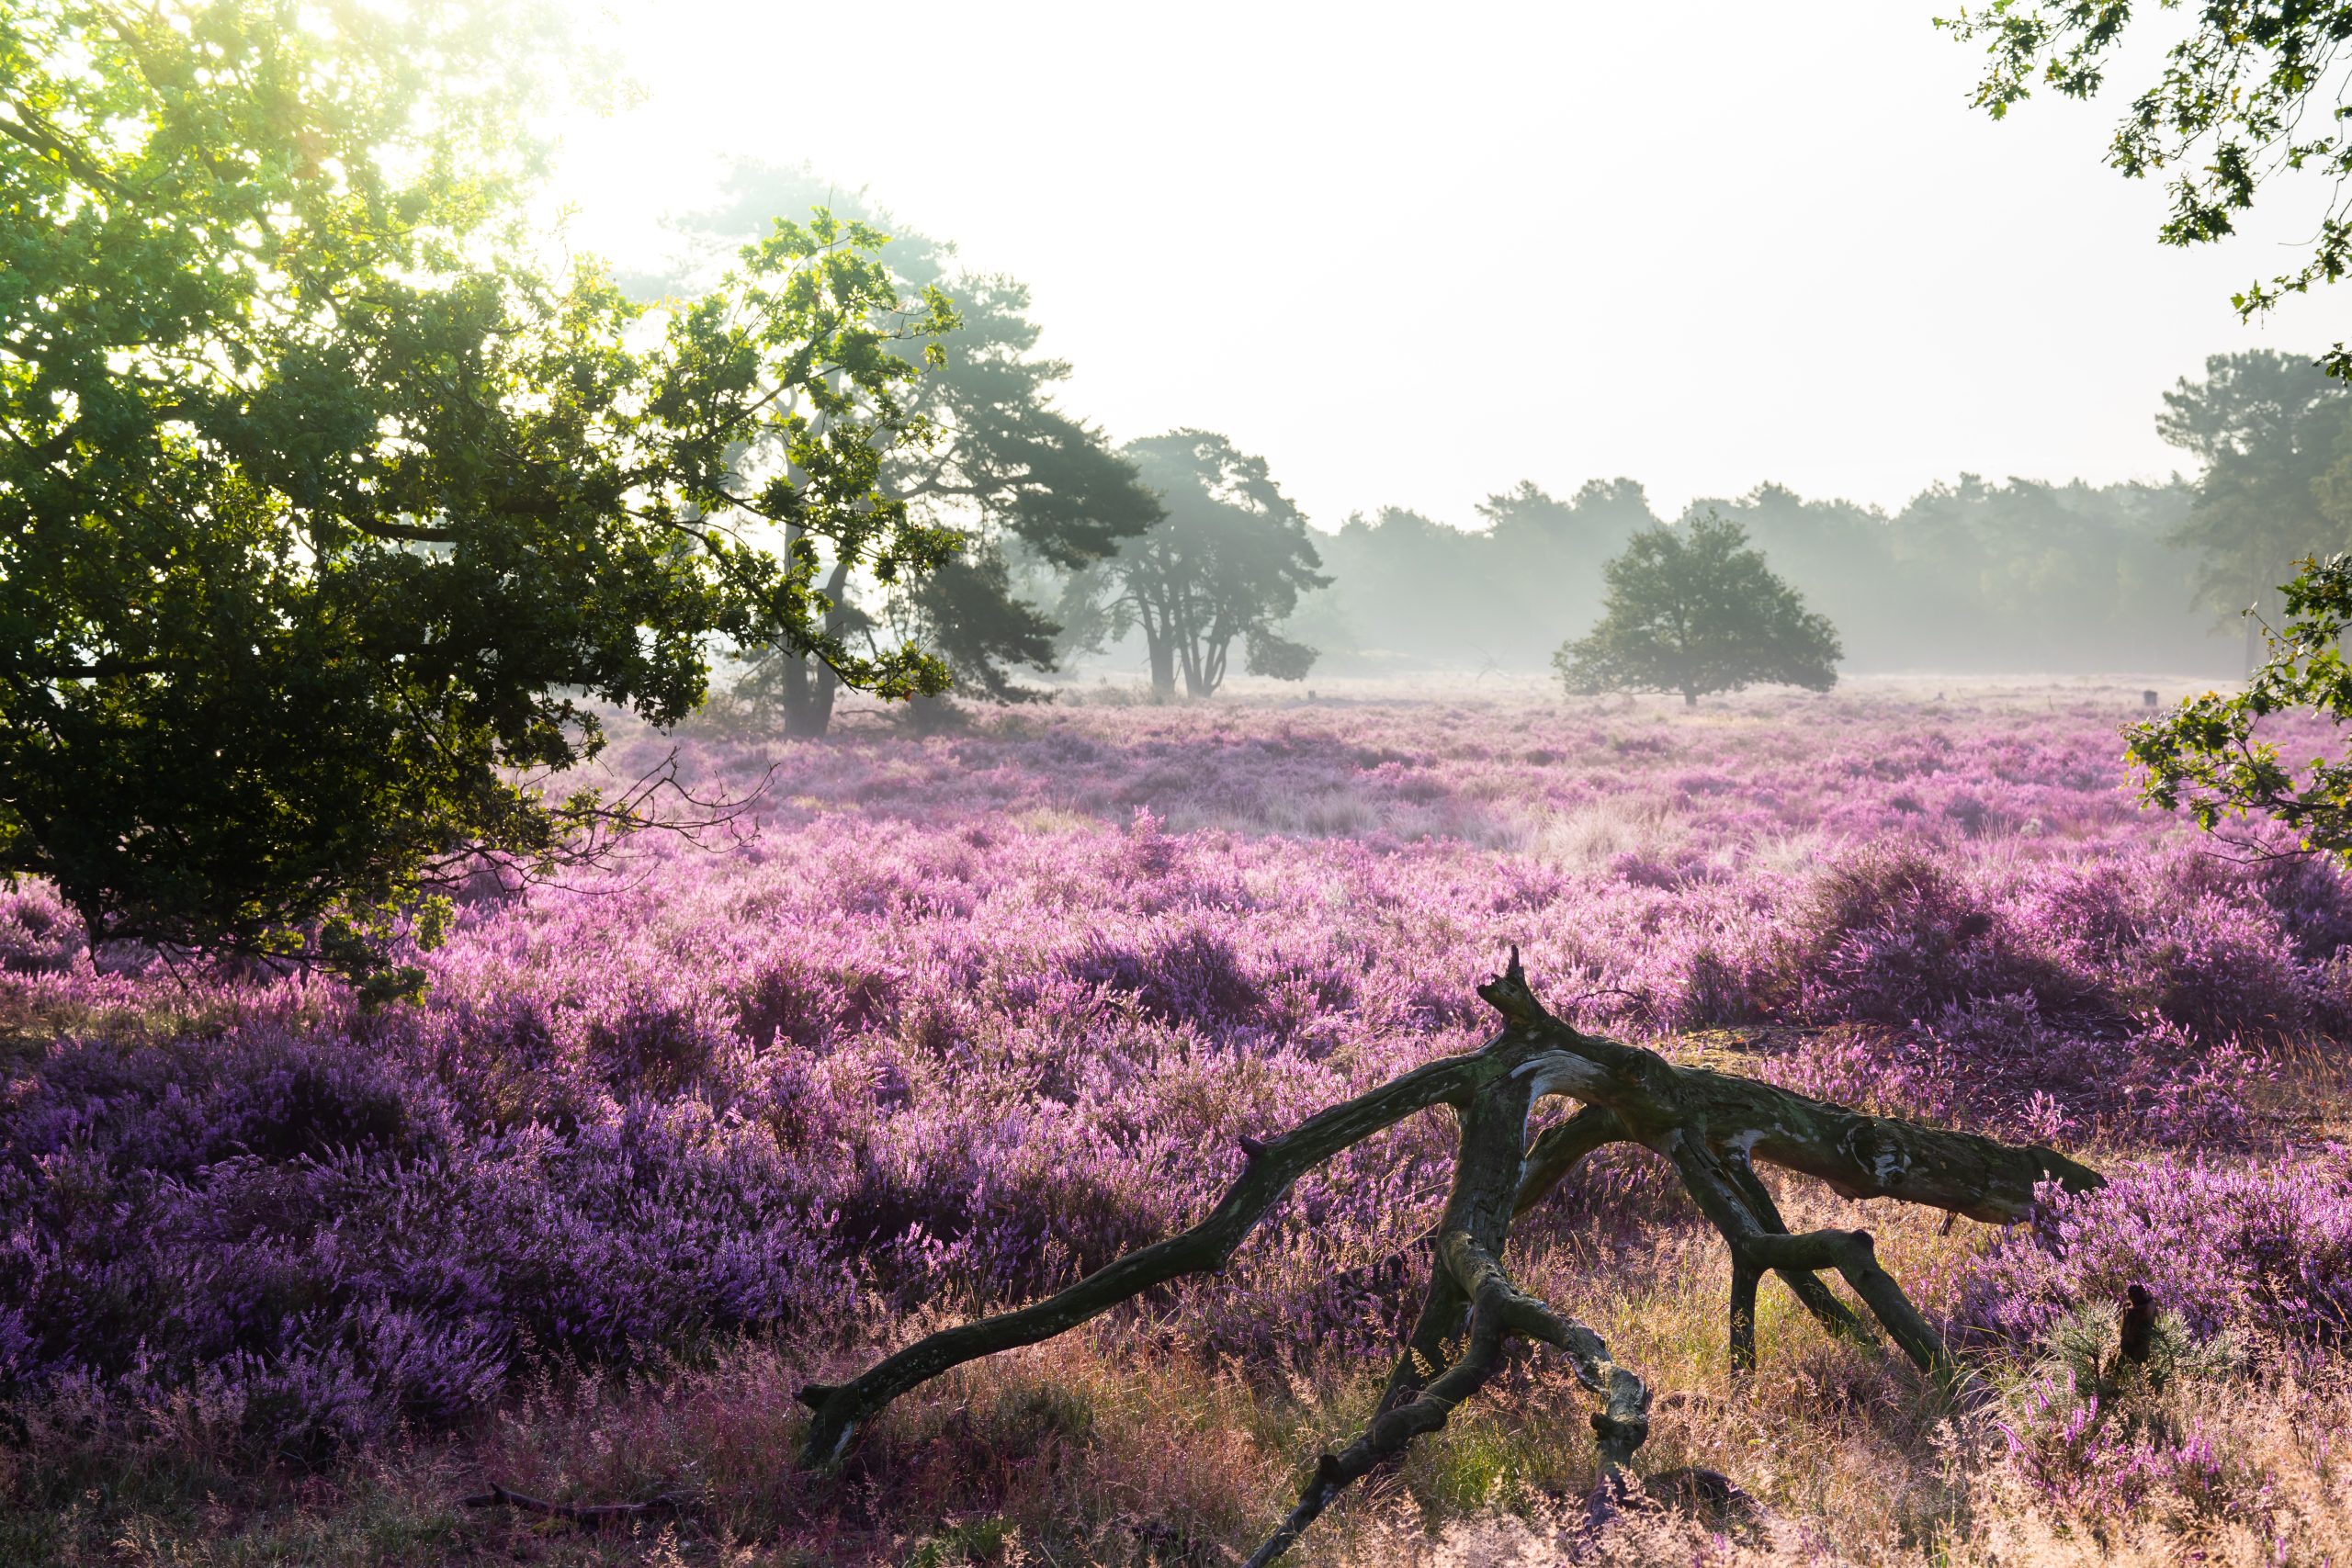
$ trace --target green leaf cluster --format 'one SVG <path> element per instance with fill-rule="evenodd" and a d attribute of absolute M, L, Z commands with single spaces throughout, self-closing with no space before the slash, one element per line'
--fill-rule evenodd
<path fill-rule="evenodd" d="M 2128 756 L 2139 773 L 2142 800 L 2154 807 L 2187 812 L 2202 830 L 2213 832 L 2255 816 L 2269 818 L 2295 832 L 2303 849 L 2328 852 L 2352 863 L 2352 758 L 2314 756 L 2300 773 L 2282 759 L 2276 744 L 2258 735 L 2264 718 L 2307 708 L 2340 725 L 2352 720 L 2352 669 L 2344 659 L 2344 636 L 2352 624 L 2352 554 L 2306 559 L 2299 575 L 2284 587 L 2284 626 L 2266 632 L 2267 657 L 2242 691 L 2227 696 L 2211 691 L 2188 699 L 2169 714 L 2127 728 Z"/>
<path fill-rule="evenodd" d="M 385 942 L 398 929 L 430 941 L 429 893 L 488 857 L 540 872 L 646 820 L 647 795 L 550 794 L 542 782 L 598 754 L 608 706 L 668 726 L 702 702 L 714 647 L 794 648 L 886 696 L 941 690 L 946 671 L 912 646 L 857 650 L 826 631 L 815 540 L 887 581 L 916 578 L 954 556 L 956 536 L 915 518 L 878 483 L 888 455 L 926 436 L 908 400 L 923 356 L 902 352 L 954 327 L 944 295 L 904 291 L 876 258 L 883 234 L 823 212 L 774 226 L 704 295 L 656 308 L 629 300 L 593 263 L 550 269 L 523 209 L 541 164 L 529 117 L 582 57 L 546 14 L 505 0 L 418 0 L 390 11 L 334 0 L 297 7 L 264 0 L 15 0 L 0 13 L 0 874 L 52 878 L 96 939 L 323 962 L 380 977 Z"/>
<path fill-rule="evenodd" d="M 2110 141 L 2108 163 L 2129 178 L 2163 177 L 2171 210 L 2158 231 L 2163 243 L 2185 246 L 2228 237 L 2265 182 L 2282 173 L 2311 172 L 2327 196 L 2300 264 L 2233 296 L 2241 315 L 2249 318 L 2318 283 L 2334 283 L 2352 269 L 2352 116 L 2345 107 L 2352 85 L 2352 4 L 2343 0 L 2202 0 L 2185 35 L 2170 46 L 2159 77 L 2134 97 Z M 1987 58 L 1973 100 L 1998 120 L 2040 85 L 2068 97 L 2089 98 L 2104 87 L 2109 65 L 2135 16 L 2132 0 L 1993 0 L 1936 24 L 1962 39 L 1982 42 Z M 2338 344 L 2326 359 L 2332 375 L 2352 374 L 2352 352 Z M 2162 9 L 2183 9 L 2179 0 L 2160 0 Z"/>
<path fill-rule="evenodd" d="M 1644 528 L 1603 568 L 1606 585 L 1603 617 L 1588 636 L 1562 645 L 1554 664 L 1569 693 L 1679 692 L 1690 705 L 1702 695 L 1772 682 L 1824 692 L 1834 686 L 1842 649 L 1827 619 L 1805 609 L 1799 593 L 1772 573 L 1740 525 L 1711 512 L 1678 526 Z"/>
<path fill-rule="evenodd" d="M 878 485 L 919 519 L 956 534 L 960 553 L 927 573 L 886 583 L 860 581 L 837 559 L 822 583 L 832 606 L 828 629 L 857 646 L 918 643 L 947 665 L 957 694 L 995 702 L 1033 702 L 1047 694 L 1017 679 L 1017 670 L 1052 671 L 1060 627 L 1043 611 L 1040 579 L 1100 561 L 1161 515 L 1157 499 L 1098 430 L 1057 406 L 1057 391 L 1072 372 L 1067 361 L 1039 355 L 1028 289 L 1015 279 L 958 266 L 954 248 L 884 214 L 859 193 L 844 196 L 812 171 L 741 161 L 731 167 L 717 206 L 677 225 L 690 272 L 698 258 L 734 245 L 769 213 L 822 201 L 832 210 L 883 224 L 891 236 L 878 256 L 909 294 L 935 287 L 952 301 L 955 328 L 924 348 L 934 353 L 932 369 L 909 389 L 909 411 L 933 433 L 925 444 L 898 446 L 883 460 Z M 787 733 L 821 733 L 831 715 L 830 672 L 806 655 L 781 649 L 758 660 L 735 685 L 730 705 L 740 719 L 766 724 L 780 708 Z M 677 274 L 653 281 L 659 293 L 680 286 Z"/>

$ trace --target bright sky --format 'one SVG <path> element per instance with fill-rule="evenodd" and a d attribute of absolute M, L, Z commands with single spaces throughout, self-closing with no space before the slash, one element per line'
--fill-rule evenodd
<path fill-rule="evenodd" d="M 1032 288 L 1046 349 L 1076 365 L 1064 403 L 1123 439 L 1183 424 L 1217 429 L 1269 458 L 1275 477 L 1322 526 L 1386 503 L 1469 524 L 1476 501 L 1524 477 L 1564 493 L 1589 477 L 1634 476 L 1668 513 L 1693 495 L 1738 493 L 1763 480 L 1894 506 L 1938 477 L 2161 478 L 2188 461 L 2154 434 L 2159 393 L 2213 353 L 2258 344 L 2308 352 L 2347 335 L 2342 294 L 2297 302 L 2262 328 L 2237 324 L 2230 292 L 2285 266 L 2317 210 L 2286 191 L 2267 199 L 2263 233 L 2189 254 L 2157 245 L 2161 187 L 2122 180 L 2100 162 L 2112 123 L 2151 69 L 2145 52 L 2089 106 L 2040 96 L 1997 126 L 1965 103 L 1979 57 L 1928 25 L 1958 0 L 1685 0 L 1677 6 L 1191 4 L 776 6 L 726 0 L 619 0 L 604 9 L 647 96 L 628 113 L 568 131 L 563 189 L 579 207 L 575 242 L 629 262 L 663 210 L 692 207 L 730 154 L 816 169 Z"/>

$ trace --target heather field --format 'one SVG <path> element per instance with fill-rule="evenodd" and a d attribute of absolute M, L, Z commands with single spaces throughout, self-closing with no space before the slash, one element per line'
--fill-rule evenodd
<path fill-rule="evenodd" d="M 786 746 L 707 726 L 680 741 L 681 774 L 706 791 L 764 792 L 729 834 L 646 839 L 596 881 L 519 893 L 486 874 L 469 888 L 423 1005 L 365 1014 L 328 982 L 189 976 L 130 951 L 89 954 L 43 887 L 0 895 L 0 1560 L 80 1562 L 1221 1563 L 1239 1560 L 1288 1505 L 1304 1465 L 1363 1419 L 1413 1304 L 1453 1147 L 1442 1112 L 1409 1119 L 1304 1181 L 1221 1277 L 1174 1286 L 1048 1345 L 972 1365 L 899 1402 L 827 1478 L 792 1470 L 803 1382 L 842 1378 L 915 1331 L 1038 1295 L 1201 1216 L 1241 1167 L 1240 1146 L 1424 1061 L 1476 1047 L 1491 1018 L 1472 990 L 1515 942 L 1554 1010 L 1583 1026 L 1835 1100 L 2067 1150 L 2112 1179 L 2007 1229 L 1781 1183 L 1791 1221 L 1867 1227 L 1971 1373 L 1946 1400 L 1896 1356 L 1827 1339 L 1775 1282 L 1759 1303 L 1760 1370 L 1736 1383 L 1724 1346 L 1728 1261 L 1653 1155 L 1598 1156 L 1516 1234 L 1512 1266 L 1530 1288 L 1594 1325 L 1659 1396 L 1643 1472 L 1722 1471 L 1748 1495 L 1579 1529 L 1595 1467 L 1586 1395 L 1562 1366 L 1531 1355 L 1306 1537 L 1301 1562 L 2352 1562 L 2352 880 L 2324 863 L 2223 848 L 2133 804 L 2116 728 L 2139 711 L 2140 685 L 2018 682 L 1679 704 L 1566 703 L 1532 687 L 1357 691 L 1150 707 L 1105 690 L 922 739 L 854 710 L 831 740 Z M 493 1482 L 560 1501 L 676 1498 L 675 1511 L 600 1532 L 459 1504 Z M 2150 1368 L 2108 1375 L 2116 1297 L 2139 1281 L 2163 1309 Z M 637 735 L 618 761 L 649 763 L 666 743 Z"/>

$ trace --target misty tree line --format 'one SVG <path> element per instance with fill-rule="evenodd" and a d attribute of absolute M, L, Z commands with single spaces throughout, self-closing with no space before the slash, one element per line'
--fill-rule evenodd
<path fill-rule="evenodd" d="M 1695 501 L 1677 520 L 1685 525 L 1713 513 L 1740 525 L 1778 572 L 1838 629 L 1848 670 L 2055 670 L 2211 668 L 2230 650 L 2210 637 L 2210 617 L 2191 611 L 2199 563 L 2165 542 L 2190 518 L 2195 493 L 2188 484 L 2067 486 L 1963 478 L 1928 489 L 1894 514 L 1847 502 L 1810 500 L 1767 483 L 1740 497 Z M 1479 505 L 1482 529 L 1462 530 L 1399 508 L 1353 518 L 1321 547 L 1335 590 L 1305 616 L 1335 671 L 1533 669 L 1548 661 L 1563 636 L 1581 632 L 1600 615 L 1603 566 L 1641 532 L 1665 524 L 1635 480 L 1592 481 L 1564 500 L 1526 482 Z"/>
<path fill-rule="evenodd" d="M 1310 527 L 1262 459 L 1210 430 L 1178 430 L 1118 446 L 1055 402 L 1069 366 L 1036 355 L 1027 292 L 1012 279 L 961 270 L 952 245 L 920 234 L 802 170 L 738 165 L 720 206 L 677 226 L 684 257 L 672 276 L 633 280 L 648 294 L 686 286 L 696 265 L 730 253 L 771 212 L 821 205 L 872 219 L 894 236 L 883 255 L 910 287 L 938 285 L 956 301 L 962 321 L 919 394 L 939 439 L 893 456 L 884 476 L 891 491 L 964 543 L 955 563 L 901 585 L 859 581 L 839 561 L 822 579 L 830 631 L 878 647 L 912 638 L 944 656 L 965 697 L 1012 702 L 1046 695 L 1051 675 L 1145 675 L 1160 694 L 1210 695 L 1235 672 L 1277 677 L 1539 671 L 1601 617 L 1604 565 L 1645 530 L 1715 516 L 1738 525 L 1778 573 L 1836 627 L 1848 671 L 2174 671 L 2235 674 L 2254 662 L 2249 604 L 2272 612 L 2298 558 L 2352 544 L 2352 402 L 2308 360 L 2267 350 L 2218 357 L 2164 398 L 2159 433 L 2204 467 L 2200 479 L 2097 486 L 1968 475 L 1928 487 L 1897 510 L 1801 495 L 1775 482 L 1662 515 L 1634 479 L 1595 479 L 1563 496 L 1524 479 L 1453 521 L 1393 507 L 1351 516 L 1335 532 Z M 838 682 L 819 658 L 774 651 L 741 672 L 735 700 L 796 733 L 822 732 Z M 938 698 L 916 698 L 919 718 L 939 715 Z"/>
<path fill-rule="evenodd" d="M 2159 433 L 2206 466 L 2200 479 L 2099 486 L 1965 476 L 1925 489 L 1894 513 L 1838 500 L 1809 500 L 1770 482 L 1738 497 L 1697 499 L 1676 519 L 1683 525 L 1713 513 L 1740 525 L 1779 573 L 1838 629 L 1848 670 L 2063 671 L 2155 670 L 2237 673 L 2253 664 L 2256 626 L 2238 613 L 2256 604 L 2272 620 L 2297 560 L 2352 547 L 2352 400 L 2306 357 L 2258 351 L 2210 358 L 2202 380 L 2184 380 L 2164 398 Z M 1638 531 L 1665 523 L 1634 480 L 1591 481 L 1563 500 L 1527 481 L 1480 504 L 1475 528 L 1459 528 L 1400 508 L 1354 517 L 1318 547 L 1335 588 L 1300 616 L 1299 635 L 1324 649 L 1328 669 L 1534 669 L 1600 615 L 1603 567 Z"/>

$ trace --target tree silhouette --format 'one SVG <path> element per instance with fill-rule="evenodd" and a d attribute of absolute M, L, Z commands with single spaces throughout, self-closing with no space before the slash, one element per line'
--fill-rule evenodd
<path fill-rule="evenodd" d="M 1679 526 L 1645 529 L 1604 569 L 1607 589 L 1603 618 L 1588 637 L 1561 646 L 1554 663 L 1572 693 L 1623 691 L 1679 692 L 1692 706 L 1700 695 L 1759 683 L 1784 683 L 1822 692 L 1833 687 L 1842 649 L 1828 620 L 1805 609 L 1799 594 L 1770 570 L 1761 554 L 1746 547 L 1746 530 L 1711 512 Z"/>
<path fill-rule="evenodd" d="M 1155 694 L 1172 697 L 1180 671 L 1187 696 L 1208 697 L 1224 682 L 1233 643 L 1242 641 L 1250 673 L 1295 681 L 1308 674 L 1317 651 L 1275 631 L 1296 606 L 1301 593 L 1329 585 L 1304 516 L 1272 479 L 1264 458 L 1242 454 L 1223 435 L 1195 430 L 1182 430 L 1131 443 L 1122 451 L 1160 497 L 1167 515 L 1102 566 L 1073 576 L 1059 611 L 1077 645 L 1097 647 L 1138 627 L 1144 633 Z"/>

